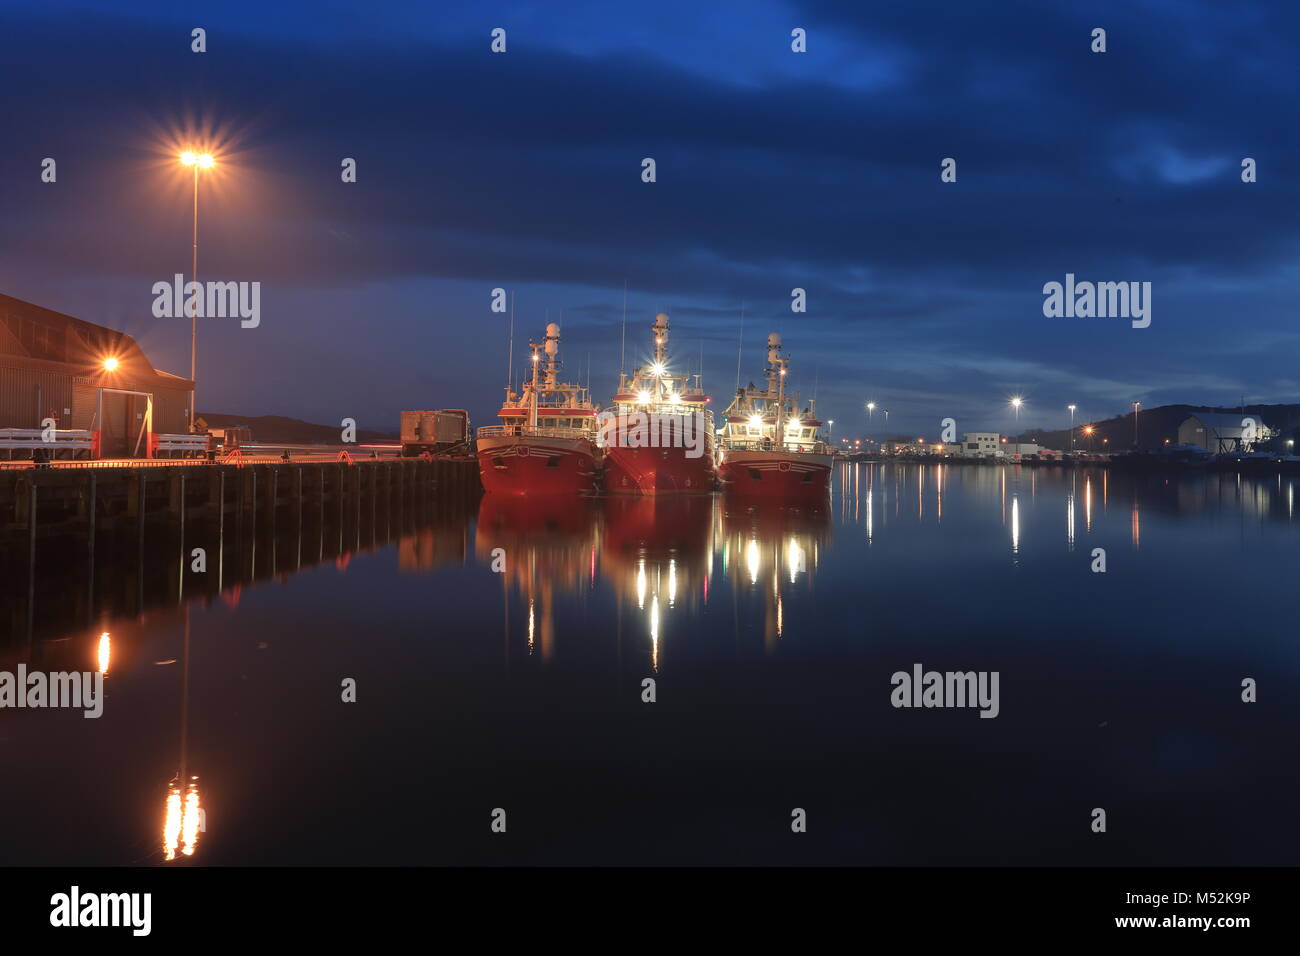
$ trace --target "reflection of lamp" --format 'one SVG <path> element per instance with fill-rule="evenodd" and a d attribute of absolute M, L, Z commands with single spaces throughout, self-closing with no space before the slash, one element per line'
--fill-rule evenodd
<path fill-rule="evenodd" d="M 178 851 L 185 856 L 192 856 L 196 849 L 201 829 L 201 815 L 200 797 L 196 775 L 190 781 L 183 796 L 177 779 L 173 779 L 168 789 L 165 812 L 163 849 L 165 861 L 175 860 Z"/>
<path fill-rule="evenodd" d="M 178 850 L 183 856 L 192 856 L 196 849 L 200 831 L 204 830 L 197 775 L 189 775 L 187 771 L 189 650 L 190 646 L 190 609 L 188 603 L 184 607 L 182 695 L 181 693 L 181 726 L 180 769 L 169 785 L 165 806 L 163 834 L 164 861 L 174 861 Z"/>

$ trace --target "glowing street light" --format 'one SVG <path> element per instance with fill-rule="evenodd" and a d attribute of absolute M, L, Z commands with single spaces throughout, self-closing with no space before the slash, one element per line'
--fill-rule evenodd
<path fill-rule="evenodd" d="M 1016 420 L 1018 424 L 1019 411 L 1023 403 L 1023 399 L 1018 396 L 1010 398 L 1010 404 L 1014 410 Z"/>
<path fill-rule="evenodd" d="M 1074 443 L 1074 417 L 1077 405 L 1071 403 L 1068 407 L 1071 417 L 1070 432 L 1070 449 L 1073 453 Z"/>
<path fill-rule="evenodd" d="M 215 164 L 214 157 L 209 153 L 197 153 L 190 151 L 180 153 L 180 163 L 193 168 L 193 226 L 192 249 L 192 268 L 191 279 L 197 290 L 198 182 L 199 169 L 211 169 Z M 191 363 L 190 376 L 192 383 L 196 383 L 196 336 L 197 300 L 191 314 Z M 191 433 L 194 429 L 195 417 L 196 387 L 191 388 L 189 407 L 189 421 Z"/>
<path fill-rule="evenodd" d="M 103 360 L 102 365 L 105 370 L 109 372 L 112 372 L 117 370 L 119 366 L 119 360 L 115 357 L 108 357 Z"/>

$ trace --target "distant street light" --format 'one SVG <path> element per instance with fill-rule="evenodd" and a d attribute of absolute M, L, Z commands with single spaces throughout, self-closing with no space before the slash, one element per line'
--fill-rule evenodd
<path fill-rule="evenodd" d="M 1073 452 L 1074 448 L 1074 417 L 1077 405 L 1071 403 L 1068 407 L 1071 417 L 1070 430 L 1070 451 Z"/>
<path fill-rule="evenodd" d="M 1133 401 L 1134 440 L 1133 443 L 1135 450 L 1138 446 L 1138 412 L 1140 405 L 1140 401 Z"/>
<path fill-rule="evenodd" d="M 207 153 L 197 154 L 191 151 L 186 151 L 179 156 L 182 164 L 193 168 L 193 214 L 192 267 L 191 280 L 195 285 L 197 296 L 197 268 L 198 174 L 200 169 L 210 169 L 216 164 L 213 156 Z M 196 335 L 197 299 L 194 307 L 191 311 L 191 361 L 190 376 L 193 386 L 190 393 L 189 410 L 189 429 L 193 433 L 196 414 Z"/>
<path fill-rule="evenodd" d="M 1018 426 L 1019 411 L 1023 403 L 1023 399 L 1018 396 L 1010 398 L 1010 405 L 1013 407 L 1017 424 Z"/>
<path fill-rule="evenodd" d="M 834 420 L 828 420 L 828 424 L 829 428 L 828 433 L 828 441 L 833 441 L 833 432 Z"/>

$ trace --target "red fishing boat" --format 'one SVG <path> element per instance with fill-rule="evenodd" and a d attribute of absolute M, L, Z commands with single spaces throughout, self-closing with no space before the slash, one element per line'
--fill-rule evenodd
<path fill-rule="evenodd" d="M 668 364 L 669 317 L 661 313 L 654 318 L 654 361 L 638 368 L 630 377 L 622 372 L 613 410 L 602 414 L 601 440 L 604 451 L 603 486 L 606 493 L 647 495 L 711 493 L 716 486 L 714 425 L 708 397 L 701 388 L 700 375 L 673 375 Z"/>
<path fill-rule="evenodd" d="M 599 460 L 597 408 L 591 403 L 588 388 L 558 381 L 559 325 L 549 323 L 543 344 L 530 343 L 533 375 L 516 394 L 508 385 L 506 399 L 498 413 L 502 425 L 480 427 L 477 432 L 477 453 L 483 487 L 489 493 L 520 495 L 565 494 L 595 494 Z"/>
<path fill-rule="evenodd" d="M 815 399 L 799 411 L 799 396 L 787 393 L 786 386 L 789 358 L 782 354 L 779 334 L 773 333 L 768 336 L 767 388 L 762 390 L 753 385 L 740 389 L 724 414 L 725 425 L 721 441 L 719 473 L 725 489 L 732 494 L 760 497 L 775 497 L 812 502 L 826 498 L 833 459 L 832 449 L 818 439 L 818 431 L 822 423 L 816 419 Z"/>

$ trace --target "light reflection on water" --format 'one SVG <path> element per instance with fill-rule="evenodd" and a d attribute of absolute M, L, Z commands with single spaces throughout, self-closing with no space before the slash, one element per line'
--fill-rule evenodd
<path fill-rule="evenodd" d="M 112 612 L 137 582 L 106 577 L 92 622 L 4 643 L 0 665 L 111 669 L 104 719 L 92 722 L 44 712 L 0 713 L 0 732 L 25 773 L 0 791 L 0 805 L 29 823 L 0 842 L 0 861 L 34 863 L 450 862 L 1295 863 L 1299 850 L 1293 777 L 1272 772 L 1300 724 L 1286 688 L 1300 673 L 1287 606 L 1299 552 L 1292 477 L 1110 475 L 1106 471 L 977 466 L 842 464 L 825 507 L 796 508 L 724 498 L 557 500 L 484 499 L 361 546 L 372 526 L 278 534 L 235 550 L 221 591 L 192 604 L 166 590 L 138 613 Z M 889 674 L 913 665 L 1000 671 L 1004 698 L 996 721 L 954 711 L 900 712 L 888 706 Z M 448 827 L 413 834 L 392 811 L 396 765 Z M 507 853 L 488 841 L 475 813 L 509 803 L 530 834 Z M 790 847 L 780 823 L 793 805 L 809 805 L 826 838 Z M 1099 804 L 1133 824 L 1102 846 L 1073 817 Z M 1236 688 L 1246 675 L 1261 681 L 1261 703 L 1242 705 Z M 285 573 L 306 536 L 318 560 Z M 342 678 L 357 679 L 358 704 L 340 701 Z M 1107 573 L 1091 572 L 1094 548 L 1107 551 Z M 643 679 L 658 684 L 656 704 L 641 703 Z M 79 820 L 74 797 L 98 810 Z M 172 779 L 160 808 L 157 781 Z"/>

